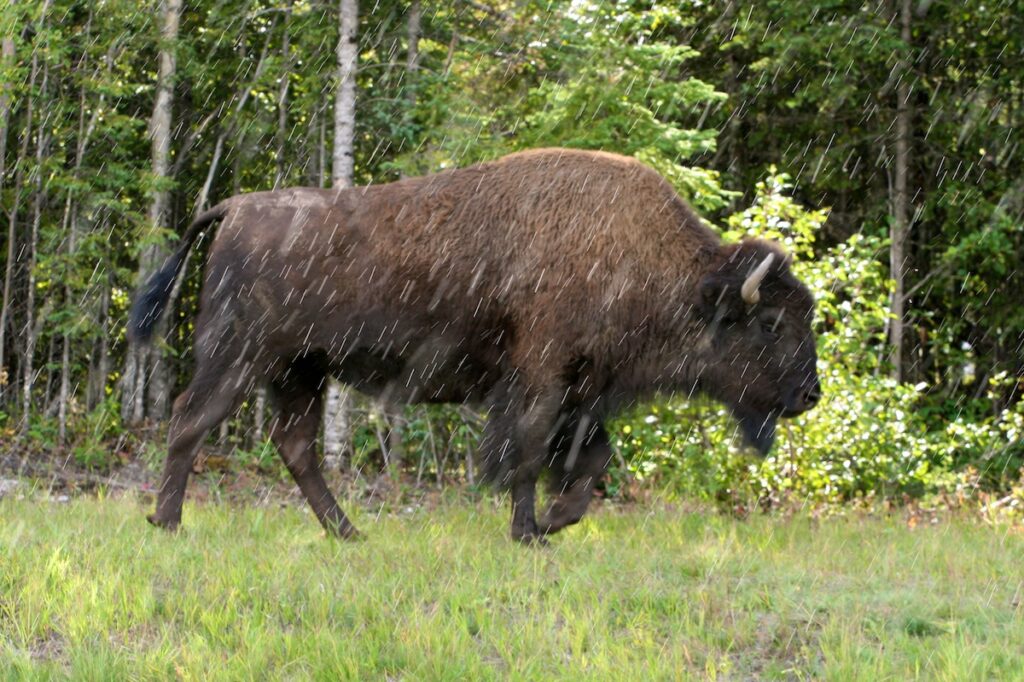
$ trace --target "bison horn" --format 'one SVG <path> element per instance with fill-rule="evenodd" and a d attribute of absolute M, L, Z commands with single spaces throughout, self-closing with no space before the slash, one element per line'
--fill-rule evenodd
<path fill-rule="evenodd" d="M 741 295 L 743 300 L 750 305 L 754 305 L 760 301 L 760 297 L 759 288 L 775 258 L 775 254 L 769 253 L 759 265 L 748 275 L 741 288 Z"/>

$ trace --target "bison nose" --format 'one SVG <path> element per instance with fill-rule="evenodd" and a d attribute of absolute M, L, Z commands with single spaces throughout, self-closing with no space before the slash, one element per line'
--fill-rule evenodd
<path fill-rule="evenodd" d="M 807 383 L 796 387 L 789 394 L 783 416 L 788 417 L 796 416 L 813 408 L 821 400 L 821 393 L 820 384 L 815 376 Z"/>
<path fill-rule="evenodd" d="M 819 383 L 816 379 L 812 385 L 805 389 L 802 396 L 802 402 L 804 403 L 805 409 L 809 409 L 815 406 L 821 399 L 821 392 Z"/>

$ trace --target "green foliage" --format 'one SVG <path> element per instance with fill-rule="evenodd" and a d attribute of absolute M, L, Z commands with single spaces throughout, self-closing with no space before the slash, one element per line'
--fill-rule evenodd
<path fill-rule="evenodd" d="M 717 172 L 683 166 L 681 161 L 714 150 L 716 130 L 683 128 L 687 114 L 722 100 L 726 96 L 707 83 L 692 77 L 679 78 L 685 62 L 697 54 L 692 48 L 664 39 L 665 32 L 681 23 L 681 16 L 665 7 L 631 11 L 601 3 L 576 3 L 562 22 L 551 69 L 565 77 L 546 79 L 529 91 L 523 101 L 529 109 L 517 134 L 517 144 L 523 147 L 562 146 L 613 151 L 632 156 L 655 168 L 697 206 L 708 211 L 722 207 L 731 194 L 721 189 Z"/>
<path fill-rule="evenodd" d="M 111 444 L 120 432 L 121 427 L 118 402 L 108 398 L 95 409 L 83 417 L 72 422 L 80 430 L 72 435 L 72 444 L 71 451 L 76 462 L 86 469 L 106 471 L 114 465 L 120 463 L 117 453 L 111 448 Z"/>
<path fill-rule="evenodd" d="M 423 2 L 418 69 L 406 69 L 408 2 L 382 0 L 360 15 L 356 153 L 356 182 L 381 182 L 467 164 L 528 147 L 562 145 L 630 154 L 657 170 L 733 240 L 749 234 L 779 239 L 797 257 L 795 269 L 817 296 L 825 403 L 808 415 L 785 425 L 773 456 L 759 463 L 737 447 L 732 420 L 716 404 L 670 400 L 620 417 L 614 431 L 629 465 L 615 468 L 605 490 L 612 495 L 628 490 L 630 472 L 703 498 L 833 500 L 992 490 L 1015 499 L 1024 452 L 1021 435 L 1024 309 L 1019 299 L 1024 233 L 1024 157 L 1016 140 L 1024 111 L 1024 15 L 1010 3 L 923 2 L 914 8 L 908 43 L 888 5 L 770 0 L 751 4 L 580 0 L 450 3 Z M 0 382 L 5 445 L 43 452 L 61 450 L 84 467 L 103 470 L 120 462 L 112 444 L 124 435 L 112 420 L 126 343 L 124 321 L 143 252 L 171 244 L 189 221 L 209 173 L 211 203 L 235 193 L 281 186 L 329 184 L 337 18 L 333 4 L 260 0 L 185 3 L 177 43 L 172 163 L 170 227 L 155 230 L 147 213 L 155 188 L 147 123 L 153 108 L 159 45 L 158 14 L 128 0 L 0 3 L 0 35 L 12 37 L 15 58 L 0 64 L 6 130 L 0 208 L 11 226 L 10 292 Z M 912 229 L 908 243 L 905 386 L 888 380 L 888 257 L 898 60 L 909 59 Z M 403 471 L 419 480 L 461 480 L 480 433 L 478 417 L 456 408 L 415 407 L 399 423 Z M 188 380 L 203 249 L 193 255 L 162 351 L 179 390 Z M 391 427 L 368 407 L 356 433 L 354 465 L 370 469 L 381 465 L 381 437 Z M 240 448 L 242 466 L 273 470 L 265 443 L 246 450 L 254 412 L 250 404 L 232 421 L 227 445 Z M 69 381 L 67 437 L 61 444 L 55 412 L 62 373 Z M 24 368 L 27 330 L 39 331 L 31 368 Z M 163 447 L 144 447 L 145 458 L 162 459 Z M 34 265 L 27 247 L 37 235 Z"/>
<path fill-rule="evenodd" d="M 672 36 L 685 22 L 680 13 L 667 7 L 616 6 L 605 3 L 579 2 L 557 12 L 551 7 L 535 9 L 547 19 L 537 24 L 526 14 L 522 34 L 522 56 L 511 65 L 480 49 L 470 49 L 465 64 L 442 76 L 423 76 L 417 91 L 430 98 L 419 101 L 411 115 L 424 120 L 415 150 L 402 155 L 388 167 L 410 172 L 424 172 L 491 158 L 516 150 L 550 145 L 610 151 L 630 155 L 654 167 L 699 208 L 710 210 L 721 208 L 736 193 L 723 190 L 717 171 L 683 164 L 686 160 L 714 150 L 716 131 L 696 125 L 698 114 L 726 97 L 707 82 L 685 74 L 685 63 L 697 54 Z M 490 87 L 501 93 L 491 101 L 486 93 Z M 428 53 L 443 46 L 427 44 Z"/>
<path fill-rule="evenodd" d="M 260 472 L 266 474 L 272 474 L 279 478 L 285 478 L 288 474 L 274 444 L 267 438 L 250 448 L 240 446 L 232 449 L 231 456 L 237 466 L 242 468 Z"/>
<path fill-rule="evenodd" d="M 352 412 L 359 418 L 353 434 L 353 453 L 349 467 L 359 472 L 371 476 L 387 468 L 392 475 L 404 471 L 419 484 L 430 481 L 441 487 L 447 480 L 465 480 L 469 478 L 467 464 L 479 441 L 482 429 L 481 417 L 470 409 L 445 405 L 421 405 L 409 406 L 395 414 L 384 414 L 375 405 L 369 404 L 364 409 Z"/>

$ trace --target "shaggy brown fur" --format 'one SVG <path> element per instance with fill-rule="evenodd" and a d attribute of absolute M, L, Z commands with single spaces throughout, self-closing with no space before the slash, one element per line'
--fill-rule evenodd
<path fill-rule="evenodd" d="M 201 228 L 222 220 L 209 251 L 196 334 L 194 379 L 174 404 L 165 474 L 153 523 L 177 527 L 191 460 L 207 432 L 233 411 L 257 382 L 269 382 L 276 413 L 272 434 L 287 465 L 325 528 L 344 536 L 356 533 L 325 485 L 317 465 L 315 442 L 325 378 L 331 374 L 360 390 L 393 401 L 472 402 L 490 411 L 482 451 L 489 476 L 512 488 L 512 536 L 528 542 L 580 520 L 611 453 L 602 422 L 616 407 L 658 391 L 706 392 L 732 406 L 749 441 L 764 451 L 770 447 L 775 418 L 810 408 L 818 392 L 809 322 L 813 303 L 776 246 L 756 240 L 725 246 L 658 174 L 634 160 L 612 154 L 561 149 L 544 149 L 510 155 L 497 161 L 394 183 L 346 190 L 294 189 L 231 197 L 201 217 L 186 235 L 180 250 L 154 278 L 133 309 L 132 333 L 144 339 L 150 332 L 185 253 Z M 778 255 L 754 307 L 740 300 L 740 284 L 768 252 Z M 551 469 L 555 499 L 540 523 L 534 517 L 534 488 L 543 469 Z"/>

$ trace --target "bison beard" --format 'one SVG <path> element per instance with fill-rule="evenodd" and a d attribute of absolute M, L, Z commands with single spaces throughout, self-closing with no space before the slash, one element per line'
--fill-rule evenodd
<path fill-rule="evenodd" d="M 754 448 L 763 456 L 769 452 L 774 443 L 776 424 L 778 416 L 775 412 L 761 413 L 745 410 L 741 408 L 733 408 L 733 414 L 738 423 L 745 441 Z"/>
<path fill-rule="evenodd" d="M 513 154 L 497 161 L 389 184 L 341 190 L 295 189 L 234 196 L 200 216 L 183 237 L 180 248 L 135 298 L 128 333 L 146 340 L 166 305 L 172 283 L 199 231 L 220 223 L 207 257 L 195 335 L 195 370 L 190 384 L 176 400 L 169 428 L 168 456 L 152 523 L 165 528 L 177 528 L 192 460 L 209 431 L 231 414 L 257 384 L 267 385 L 274 410 L 270 436 L 322 525 L 331 533 L 348 538 L 357 534 L 324 482 L 315 448 L 325 381 L 331 375 L 368 394 L 397 402 L 462 402 L 483 407 L 489 414 L 480 453 L 487 478 L 511 491 L 513 538 L 532 543 L 581 519 L 612 454 L 603 421 L 618 409 L 659 392 L 704 392 L 731 406 L 746 440 L 763 454 L 771 447 L 777 418 L 808 410 L 818 400 L 810 294 L 790 273 L 788 257 L 772 243 L 756 240 L 724 245 L 660 176 L 632 159 L 606 153 L 551 149 Z M 535 484 L 547 471 L 552 499 L 540 519 L 535 516 Z"/>

